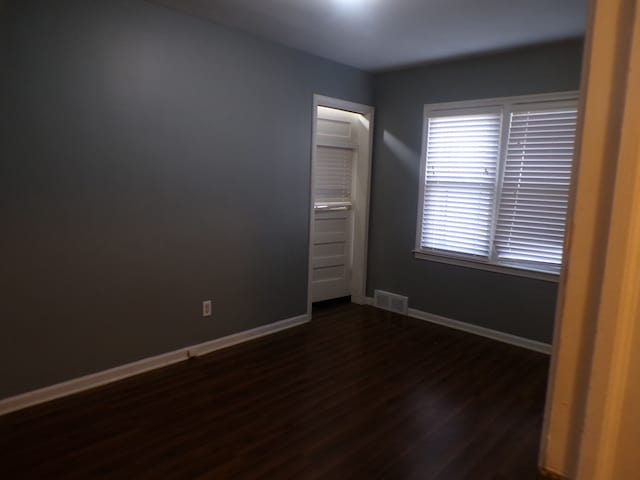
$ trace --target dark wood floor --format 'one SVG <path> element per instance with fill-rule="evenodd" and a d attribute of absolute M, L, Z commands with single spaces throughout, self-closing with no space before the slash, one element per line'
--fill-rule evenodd
<path fill-rule="evenodd" d="M 0 418 L 0 479 L 34 478 L 217 479 L 435 479 L 439 480 L 534 479 L 548 364 L 546 356 L 500 343 L 366 307 L 345 304 L 326 306 L 316 311 L 310 324 L 78 395 L 5 416 Z"/>

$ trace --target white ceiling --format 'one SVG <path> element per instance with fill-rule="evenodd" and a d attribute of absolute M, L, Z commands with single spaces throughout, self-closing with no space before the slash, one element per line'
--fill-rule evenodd
<path fill-rule="evenodd" d="M 323 57 L 369 71 L 378 71 L 414 64 L 578 37 L 584 34 L 588 0 L 152 0 L 159 3 L 190 14 L 208 18 L 220 24 L 244 30 L 261 37 Z"/>

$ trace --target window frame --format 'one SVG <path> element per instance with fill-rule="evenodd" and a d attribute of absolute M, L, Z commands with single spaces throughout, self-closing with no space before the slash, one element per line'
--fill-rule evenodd
<path fill-rule="evenodd" d="M 497 261 L 495 249 L 495 233 L 497 226 L 507 153 L 506 145 L 508 141 L 510 125 L 510 113 L 518 110 L 519 106 L 534 104 L 552 103 L 558 105 L 563 103 L 578 106 L 579 91 L 568 91 L 546 94 L 526 95 L 430 104 L 424 105 L 419 180 L 419 190 L 414 253 L 416 259 L 425 260 L 512 275 L 554 282 L 558 282 L 559 274 L 547 271 L 534 265 L 511 264 Z M 500 109 L 502 113 L 501 129 L 494 196 L 493 214 L 490 233 L 490 253 L 487 259 L 461 253 L 446 252 L 423 248 L 421 244 L 422 237 L 427 145 L 429 120 L 431 116 L 461 115 L 471 110 L 484 109 Z M 575 161 L 572 173 L 572 182 L 575 174 Z"/>

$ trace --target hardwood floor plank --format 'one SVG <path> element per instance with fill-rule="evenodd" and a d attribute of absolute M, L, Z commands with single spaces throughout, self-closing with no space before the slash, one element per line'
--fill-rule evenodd
<path fill-rule="evenodd" d="M 336 303 L 317 310 L 309 324 L 36 407 L 0 417 L 0 478 L 90 478 L 313 479 L 372 478 L 437 480 L 534 479 L 548 364 L 544 355 L 368 307 Z"/>

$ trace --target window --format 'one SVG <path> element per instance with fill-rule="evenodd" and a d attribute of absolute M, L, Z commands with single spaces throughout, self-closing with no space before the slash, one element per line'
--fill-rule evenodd
<path fill-rule="evenodd" d="M 502 267 L 498 270 L 516 273 L 523 270 L 558 275 L 561 266 L 577 119 L 576 93 L 512 98 L 487 101 L 425 106 L 421 184 L 416 253 L 422 258 L 473 265 Z"/>

